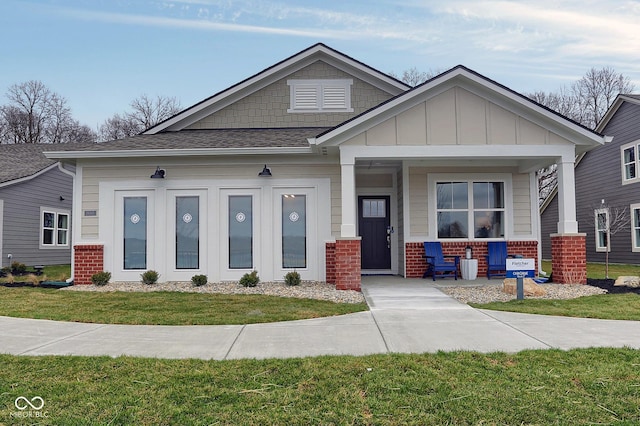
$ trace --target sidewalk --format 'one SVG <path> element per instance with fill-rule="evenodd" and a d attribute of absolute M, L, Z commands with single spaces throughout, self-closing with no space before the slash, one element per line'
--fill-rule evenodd
<path fill-rule="evenodd" d="M 487 352 L 499 351 L 514 352 L 526 349 L 571 348 L 599 346 L 640 348 L 640 322 L 585 319 L 532 315 L 474 309 L 442 293 L 431 281 L 404 279 L 393 277 L 366 277 L 363 281 L 363 293 L 370 306 L 370 311 L 334 317 L 276 323 L 230 326 L 146 326 L 87 324 L 0 317 L 0 353 L 19 355 L 98 355 L 117 356 L 121 355 L 164 358 L 236 359 L 241 358 L 283 358 L 328 355 L 361 355 L 392 352 L 413 353 L 460 350 Z"/>

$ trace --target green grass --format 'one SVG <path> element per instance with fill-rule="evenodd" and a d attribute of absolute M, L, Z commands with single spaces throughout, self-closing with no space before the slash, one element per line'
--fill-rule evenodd
<path fill-rule="evenodd" d="M 287 424 L 332 425 L 549 425 L 608 424 L 631 425 L 640 423 L 640 351 L 628 349 L 585 349 L 565 352 L 557 350 L 526 351 L 515 354 L 442 353 L 417 355 L 379 355 L 360 357 L 343 356 L 279 360 L 202 361 L 198 360 L 164 360 L 121 357 L 24 357 L 0 355 L 2 370 L 0 374 L 0 424 L 31 424 L 35 422 L 10 417 L 17 411 L 13 403 L 19 396 L 44 398 L 47 417 L 37 424 L 94 425 L 175 425 L 283 425 Z"/>
<path fill-rule="evenodd" d="M 535 299 L 513 300 L 506 302 L 495 302 L 484 304 L 469 304 L 475 308 L 524 313 L 561 316 L 621 320 L 633 320 L 640 321 L 640 295 L 631 293 L 625 294 L 616 294 L 587 296 L 574 299 L 564 300 Z"/>
<path fill-rule="evenodd" d="M 133 292 L 111 292 L 107 293 L 66 291 L 34 288 L 12 288 L 0 287 L 0 315 L 16 317 L 92 323 L 163 325 L 218 325 L 247 324 L 295 320 L 338 315 L 367 310 L 367 304 L 340 304 L 327 301 L 258 295 L 234 295 L 162 292 L 137 293 Z"/>
<path fill-rule="evenodd" d="M 609 277 L 614 279 L 620 276 L 640 276 L 640 265 L 620 264 L 609 264 Z M 606 277 L 605 272 L 606 265 L 603 263 L 587 263 L 587 277 L 594 279 L 603 279 Z M 551 261 L 542 261 L 542 269 L 548 274 L 552 273 Z"/>
<path fill-rule="evenodd" d="M 640 321 L 640 296 L 636 294 L 605 294 L 566 300 L 535 299 L 527 298 L 523 300 L 513 300 L 506 302 L 495 302 L 484 304 L 470 303 L 474 308 L 534 314 L 604 319 L 623 320 L 633 320 Z M 640 276 L 640 265 L 609 264 L 609 277 L 615 277 L 625 275 Z M 587 263 L 587 278 L 601 279 L 605 277 L 605 264 Z M 551 261 L 542 261 L 542 267 L 547 273 L 551 273 Z"/>

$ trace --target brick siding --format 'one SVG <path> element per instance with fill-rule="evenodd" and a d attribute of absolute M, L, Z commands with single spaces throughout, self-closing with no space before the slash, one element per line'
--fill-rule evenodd
<path fill-rule="evenodd" d="M 565 235 L 553 234 L 551 238 L 552 264 L 552 279 L 554 283 L 571 284 L 587 284 L 586 267 L 586 234 Z"/>
<path fill-rule="evenodd" d="M 335 242 L 335 281 L 336 289 L 341 290 L 361 290 L 361 240 L 359 239 L 340 239 Z"/>
<path fill-rule="evenodd" d="M 103 271 L 104 264 L 103 261 L 104 258 L 103 253 L 104 249 L 103 245 L 76 245 L 74 248 L 74 285 L 85 285 L 92 284 L 91 277 L 95 273 Z"/>
<path fill-rule="evenodd" d="M 487 243 L 475 241 L 458 241 L 454 242 L 442 242 L 443 255 L 458 255 L 461 259 L 465 258 L 466 250 L 466 246 L 471 246 L 473 250 L 473 258 L 478 259 L 478 277 L 486 276 L 487 267 L 486 256 L 488 254 Z M 423 243 L 412 242 L 405 244 L 406 261 L 405 274 L 406 278 L 421 278 L 425 273 L 427 266 Z M 507 241 L 507 248 L 508 254 L 521 255 L 525 258 L 531 258 L 536 260 L 536 272 L 538 267 L 537 250 L 537 241 Z"/>

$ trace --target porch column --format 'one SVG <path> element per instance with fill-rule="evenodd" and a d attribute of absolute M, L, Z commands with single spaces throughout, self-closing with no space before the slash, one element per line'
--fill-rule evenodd
<path fill-rule="evenodd" d="M 356 237 L 356 207 L 355 184 L 355 166 L 353 161 L 349 163 L 341 163 L 341 175 L 342 213 L 341 236 L 343 238 L 351 238 Z"/>
<path fill-rule="evenodd" d="M 586 284 L 586 234 L 578 232 L 578 224 L 576 216 L 575 177 L 575 163 L 572 156 L 571 160 L 564 157 L 557 164 L 558 196 L 558 215 L 557 234 L 551 234 L 552 250 L 552 273 L 553 281 L 557 283 Z"/>
<path fill-rule="evenodd" d="M 575 178 L 574 170 L 575 166 L 574 161 L 567 161 L 563 159 L 562 161 L 557 163 L 558 199 L 558 203 L 559 221 L 557 227 L 558 234 L 574 234 L 578 232 L 578 224 L 576 218 Z"/>
<path fill-rule="evenodd" d="M 361 287 L 361 239 L 356 234 L 356 220 L 357 216 L 355 184 L 355 159 L 349 159 L 341 158 L 341 191 L 342 213 L 341 233 L 340 238 L 336 238 L 335 249 L 335 279 L 336 289 L 341 290 L 353 290 L 360 291 Z"/>

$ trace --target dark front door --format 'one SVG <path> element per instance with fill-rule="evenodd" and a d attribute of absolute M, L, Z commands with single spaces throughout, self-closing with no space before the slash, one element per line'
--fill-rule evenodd
<path fill-rule="evenodd" d="M 377 270 L 391 268 L 390 234 L 387 233 L 390 229 L 390 196 L 360 196 L 358 199 L 359 232 L 361 237 L 362 251 L 361 268 Z"/>

